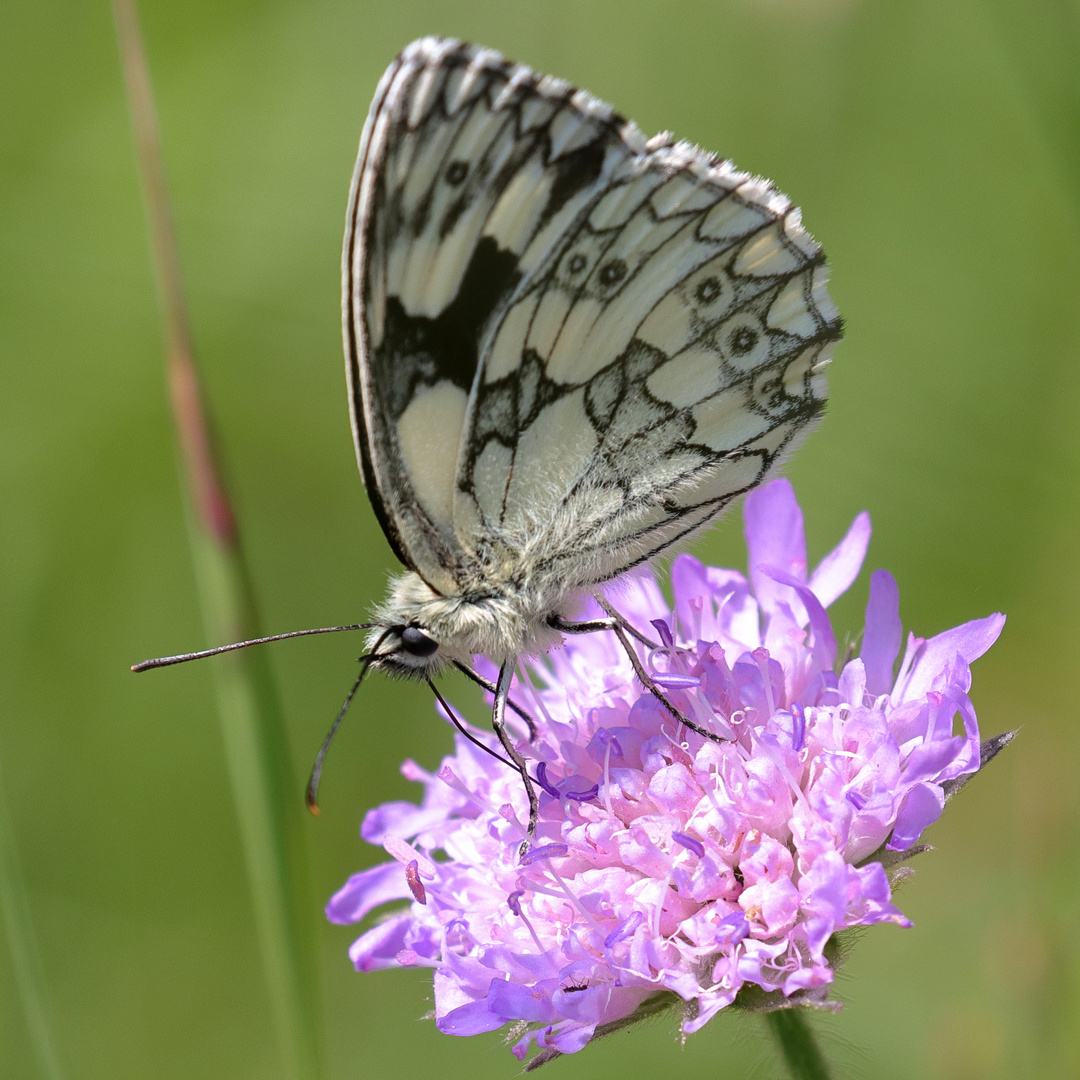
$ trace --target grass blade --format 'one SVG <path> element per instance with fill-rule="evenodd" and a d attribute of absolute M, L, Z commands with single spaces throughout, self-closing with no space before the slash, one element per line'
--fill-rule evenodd
<path fill-rule="evenodd" d="M 9 817 L 0 773 L 0 912 L 11 957 L 16 987 L 29 1035 L 41 1073 L 48 1080 L 64 1080 L 63 1058 L 55 1036 L 55 1025 L 47 994 L 44 973 L 15 842 L 14 831 Z"/>
<path fill-rule="evenodd" d="M 299 821 L 302 806 L 289 767 L 284 723 L 265 657 L 258 649 L 250 649 L 216 658 L 213 664 L 222 734 L 243 847 L 262 959 L 285 1076 L 314 1080 L 320 1075 L 316 1034 L 317 998 L 312 970 L 313 945 L 302 901 L 307 895 L 306 867 Z M 134 0 L 114 0 L 113 8 L 135 136 L 163 322 L 168 381 L 186 500 L 188 527 L 204 621 L 211 641 L 225 642 L 257 636 L 255 608 L 233 511 L 216 461 L 195 360 L 162 160 L 148 67 Z"/>

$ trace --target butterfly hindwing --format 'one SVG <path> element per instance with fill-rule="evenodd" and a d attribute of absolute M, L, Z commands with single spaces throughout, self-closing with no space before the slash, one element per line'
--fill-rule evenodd
<path fill-rule="evenodd" d="M 471 404 L 455 509 L 455 528 L 464 547 L 515 552 L 529 574 L 550 574 L 568 588 L 605 579 L 669 546 L 707 521 L 738 495 L 762 481 L 822 410 L 828 346 L 840 336 L 840 322 L 825 290 L 824 259 L 787 200 L 770 186 L 690 147 L 660 141 L 622 165 L 609 185 L 521 286 L 482 356 L 482 374 Z"/>

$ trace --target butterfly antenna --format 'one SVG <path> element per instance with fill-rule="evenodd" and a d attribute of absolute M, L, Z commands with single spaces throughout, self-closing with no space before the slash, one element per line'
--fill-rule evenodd
<path fill-rule="evenodd" d="M 306 802 L 309 812 L 315 816 L 319 816 L 321 812 L 317 799 L 318 790 L 325 757 L 332 742 L 367 672 L 378 653 L 379 648 L 390 632 L 388 629 L 378 639 L 372 652 L 360 658 L 361 666 L 360 671 L 343 704 L 322 743 L 316 756 L 306 791 Z"/>
<path fill-rule="evenodd" d="M 466 665 L 454 659 L 453 665 L 473 682 L 488 692 L 494 694 L 496 690 L 496 685 Z M 532 716 L 521 707 L 513 699 L 507 698 L 507 704 L 527 725 L 529 732 L 529 742 L 535 742 L 537 735 L 537 729 L 535 721 Z"/>
<path fill-rule="evenodd" d="M 133 673 L 173 665 L 241 649 L 250 646 L 291 638 L 337 632 L 370 629 L 378 624 L 355 624 L 350 625 L 302 630 L 242 641 L 206 650 L 147 660 L 131 666 Z"/>
<path fill-rule="evenodd" d="M 517 767 L 514 763 L 487 745 L 466 728 L 431 679 L 427 678 L 426 680 L 434 695 L 453 724 L 463 736 L 479 748 L 500 762 L 517 772 Z"/>

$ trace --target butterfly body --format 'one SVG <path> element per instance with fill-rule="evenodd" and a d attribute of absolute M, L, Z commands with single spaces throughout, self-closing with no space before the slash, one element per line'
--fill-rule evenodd
<path fill-rule="evenodd" d="M 500 665 L 523 655 L 544 651 L 559 642 L 562 636 L 552 626 L 553 619 L 571 618 L 578 597 L 551 584 L 545 588 L 534 580 L 497 580 L 494 575 L 464 583 L 461 591 L 445 595 L 437 593 L 418 574 L 409 571 L 394 578 L 388 599 L 374 611 L 375 628 L 369 633 L 368 650 L 377 653 L 376 663 L 396 673 L 426 678 L 449 663 L 471 664 L 473 657 L 482 654 Z M 434 651 L 410 649 L 402 634 L 406 628 L 417 628 L 439 647 Z"/>
<path fill-rule="evenodd" d="M 664 133 L 651 140 L 603 103 L 563 82 L 508 62 L 493 51 L 445 39 L 423 38 L 404 49 L 382 78 L 365 127 L 350 196 L 343 260 L 343 325 L 354 434 L 360 464 L 377 516 L 407 570 L 378 611 L 370 645 L 379 665 L 418 676 L 481 653 L 501 665 L 558 643 L 558 630 L 596 586 L 684 541 L 777 467 L 822 412 L 825 390 L 823 372 L 841 323 L 826 291 L 824 258 L 788 199 L 766 182 Z M 408 648 L 403 629 L 412 627 L 436 645 Z"/>

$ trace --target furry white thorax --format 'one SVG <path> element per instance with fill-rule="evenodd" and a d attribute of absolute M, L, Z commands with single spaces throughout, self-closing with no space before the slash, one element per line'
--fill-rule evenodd
<path fill-rule="evenodd" d="M 561 642 L 561 634 L 549 625 L 551 615 L 565 617 L 579 605 L 579 595 L 555 588 L 517 588 L 493 586 L 481 591 L 445 596 L 434 591 L 417 573 L 409 571 L 392 579 L 389 596 L 373 613 L 376 624 L 368 636 L 367 649 L 383 660 L 383 665 L 404 674 L 427 675 L 454 661 L 471 665 L 473 656 L 480 654 L 499 664 L 521 656 L 542 652 Z M 437 651 L 429 657 L 413 656 L 402 647 L 400 629 L 414 625 L 440 645 Z"/>

